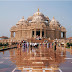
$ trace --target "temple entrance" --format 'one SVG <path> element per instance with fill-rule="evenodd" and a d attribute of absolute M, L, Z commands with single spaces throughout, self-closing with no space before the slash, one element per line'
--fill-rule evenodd
<path fill-rule="evenodd" d="M 34 37 L 34 31 L 32 31 L 32 37 Z"/>
<path fill-rule="evenodd" d="M 36 37 L 37 35 L 40 36 L 40 31 L 36 31 Z"/>
<path fill-rule="evenodd" d="M 13 34 L 13 37 L 15 37 L 15 31 Z"/>
<path fill-rule="evenodd" d="M 44 30 L 33 30 L 32 33 L 32 37 L 37 38 L 37 37 L 41 38 L 44 37 Z"/>
<path fill-rule="evenodd" d="M 42 37 L 44 37 L 44 31 L 42 31 Z"/>
<path fill-rule="evenodd" d="M 65 38 L 65 32 L 61 32 L 61 38 Z"/>

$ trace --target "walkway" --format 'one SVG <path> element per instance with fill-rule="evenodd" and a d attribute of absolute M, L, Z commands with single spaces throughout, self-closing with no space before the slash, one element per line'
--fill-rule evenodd
<path fill-rule="evenodd" d="M 7 62 L 7 65 L 10 64 L 10 67 L 9 65 L 8 70 L 12 71 L 13 72 L 22 72 L 20 71 L 25 72 L 72 72 L 72 54 L 71 56 L 69 51 L 68 53 L 64 48 L 57 48 L 57 49 L 56 53 L 53 49 L 54 48 L 46 48 L 46 47 L 42 45 L 42 46 L 37 47 L 39 48 L 33 48 L 32 50 L 29 48 L 24 49 L 22 46 L 22 48 L 12 49 L 5 53 L 4 56 L 5 57 L 2 57 L 0 56 L 1 57 L 0 60 L 1 61 L 5 60 L 4 61 L 2 64 L 6 64 Z M 0 68 L 0 71 L 5 72 L 4 69 L 6 69 L 6 66 L 2 71 Z M 7 58 L 8 61 L 6 61 Z"/>

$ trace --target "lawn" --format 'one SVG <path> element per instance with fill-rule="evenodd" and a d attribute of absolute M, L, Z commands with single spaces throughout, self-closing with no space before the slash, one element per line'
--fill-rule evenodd
<path fill-rule="evenodd" d="M 1 49 L 3 49 L 2 45 L 0 48 Z"/>
<path fill-rule="evenodd" d="M 65 48 L 69 48 L 71 47 L 67 47 Z"/>
<path fill-rule="evenodd" d="M 3 49 L 3 46 L 1 46 L 0 49 Z M 4 46 L 4 48 L 7 48 L 7 46 Z"/>

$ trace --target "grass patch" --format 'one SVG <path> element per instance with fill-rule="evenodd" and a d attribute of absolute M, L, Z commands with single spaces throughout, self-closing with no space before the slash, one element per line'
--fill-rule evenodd
<path fill-rule="evenodd" d="M 0 49 L 3 49 L 3 46 L 1 46 Z"/>
<path fill-rule="evenodd" d="M 71 47 L 67 47 L 65 48 L 69 48 Z"/>
<path fill-rule="evenodd" d="M 3 46 L 1 46 L 0 49 L 3 49 Z M 4 48 L 7 48 L 7 46 L 4 46 Z"/>
<path fill-rule="evenodd" d="M 9 48 L 6 46 L 4 46 L 4 48 Z"/>

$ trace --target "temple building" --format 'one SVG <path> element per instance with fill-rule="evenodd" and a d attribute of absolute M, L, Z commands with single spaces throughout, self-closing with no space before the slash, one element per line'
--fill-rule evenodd
<path fill-rule="evenodd" d="M 48 16 L 44 16 L 44 14 L 39 11 L 39 8 L 37 12 L 32 15 L 34 16 L 29 16 L 27 20 L 23 19 L 25 18 L 23 16 L 22 19 L 21 19 L 17 22 L 16 26 L 11 27 L 10 31 L 11 33 L 10 39 L 11 38 L 18 40 L 24 40 L 29 39 L 33 37 L 33 38 L 37 38 L 39 36 L 41 38 L 49 38 L 53 40 L 54 39 L 65 39 L 66 37 L 66 31 L 65 27 L 61 26 L 61 25 L 53 16 L 53 18 L 51 21 Z"/>

